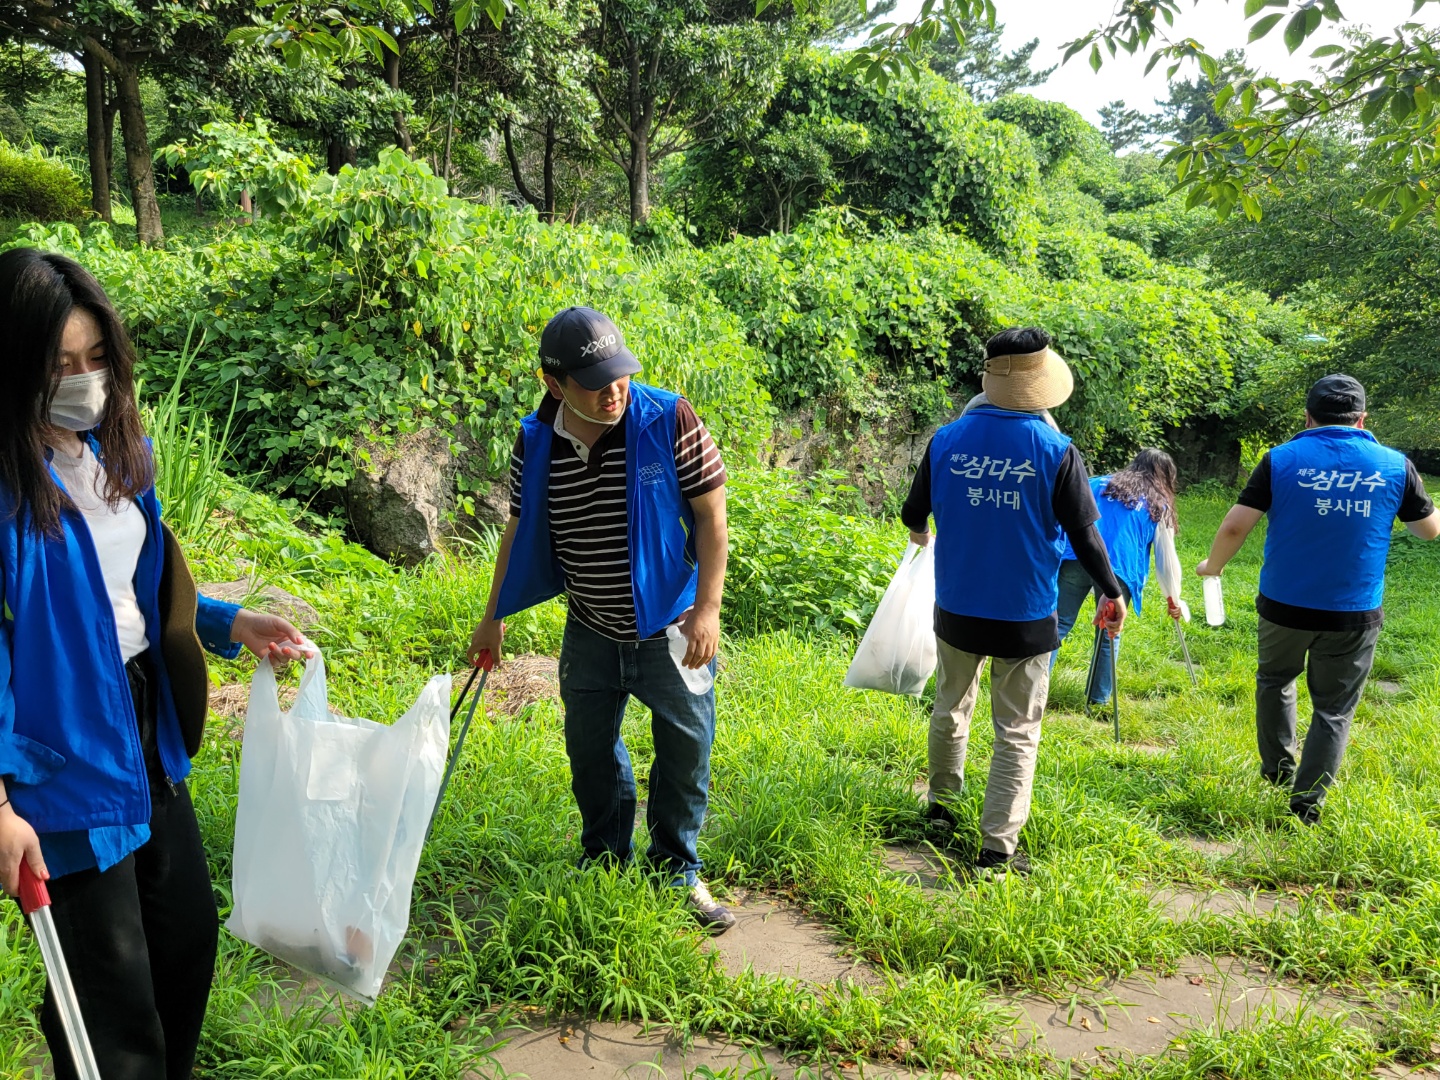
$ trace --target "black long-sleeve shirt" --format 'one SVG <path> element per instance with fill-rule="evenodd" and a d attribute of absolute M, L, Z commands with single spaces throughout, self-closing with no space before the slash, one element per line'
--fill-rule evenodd
<path fill-rule="evenodd" d="M 1119 598 L 1123 594 L 1096 523 L 1100 516 L 1090 487 L 1087 468 L 1077 449 L 1071 444 L 1060 464 L 1052 494 L 1053 513 L 1070 538 L 1078 560 L 1107 598 Z M 977 654 L 1012 659 L 1050 652 L 1060 647 L 1056 613 L 1037 620 L 1017 621 L 982 618 L 949 612 L 936 605 L 935 628 L 938 638 L 955 648 Z M 902 522 L 913 532 L 927 532 L 932 509 L 930 451 L 928 445 L 901 512 Z M 975 574 L 985 572 L 983 567 L 974 567 Z"/>

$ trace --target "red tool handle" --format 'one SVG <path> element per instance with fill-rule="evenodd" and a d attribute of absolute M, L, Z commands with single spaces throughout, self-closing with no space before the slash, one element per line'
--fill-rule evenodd
<path fill-rule="evenodd" d="M 28 862 L 22 858 L 19 870 L 19 901 L 24 914 L 29 915 L 41 908 L 50 906 L 51 902 L 45 883 L 35 875 Z"/>
<path fill-rule="evenodd" d="M 1112 598 L 1104 598 L 1102 602 L 1097 605 L 1094 621 L 1094 626 L 1103 627 L 1105 623 L 1118 615 L 1118 606 Z M 1117 636 L 1117 632 L 1109 629 L 1105 631 L 1112 639 Z"/>
<path fill-rule="evenodd" d="M 486 649 L 480 652 L 475 666 L 487 672 L 493 671 L 495 665 L 495 660 L 490 650 Z"/>

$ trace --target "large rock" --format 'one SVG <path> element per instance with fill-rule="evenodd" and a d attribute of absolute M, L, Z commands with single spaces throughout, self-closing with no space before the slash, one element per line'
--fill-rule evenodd
<path fill-rule="evenodd" d="M 357 539 L 372 552 L 408 565 L 416 564 L 441 548 L 442 531 L 453 506 L 454 461 L 446 435 L 432 428 L 404 436 L 389 446 L 367 441 L 361 444 L 355 474 L 345 492 L 348 514 Z"/>
<path fill-rule="evenodd" d="M 282 616 L 303 631 L 319 622 L 318 612 L 311 604 L 275 586 L 265 586 L 256 590 L 252 581 L 246 577 L 229 582 L 199 584 L 198 593 L 210 598 L 245 606 L 271 614 Z"/>
<path fill-rule="evenodd" d="M 803 475 L 828 468 L 842 471 L 852 479 L 868 506 L 877 511 L 898 496 L 902 499 L 933 435 L 940 426 L 959 415 L 959 405 L 953 404 L 942 416 L 933 422 L 918 422 L 907 414 L 896 418 L 890 424 L 858 430 L 851 426 L 833 428 L 817 422 L 814 409 L 786 416 L 775 428 L 770 442 L 768 463 L 773 467 L 792 468 Z M 959 399 L 962 405 L 968 393 Z"/>

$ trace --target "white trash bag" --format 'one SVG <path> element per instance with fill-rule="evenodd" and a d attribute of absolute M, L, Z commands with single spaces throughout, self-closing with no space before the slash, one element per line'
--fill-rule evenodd
<path fill-rule="evenodd" d="M 328 710 L 324 662 L 317 651 L 307 664 L 293 708 L 282 713 L 271 664 L 259 663 L 252 682 L 242 749 L 233 866 L 233 911 L 226 925 L 232 934 L 372 1005 L 408 925 L 412 889 L 427 827 L 438 796 L 448 748 L 450 676 L 432 678 L 408 712 L 392 725 L 337 716 Z"/>
<path fill-rule="evenodd" d="M 900 695 L 920 695 L 937 665 L 937 646 L 933 627 L 935 599 L 934 543 L 922 547 L 910 543 L 865 632 L 843 682 L 846 687 L 877 690 Z"/>

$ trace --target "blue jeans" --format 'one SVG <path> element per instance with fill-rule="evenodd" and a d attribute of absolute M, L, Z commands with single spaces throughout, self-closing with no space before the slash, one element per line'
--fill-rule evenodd
<path fill-rule="evenodd" d="M 572 789 L 581 813 L 583 860 L 630 859 L 637 801 L 635 777 L 620 729 L 631 695 L 651 709 L 655 759 L 650 772 L 647 823 L 651 839 L 646 859 L 673 872 L 676 884 L 695 885 L 701 864 L 695 847 L 707 808 L 711 750 L 716 722 L 714 688 L 701 695 L 690 693 L 671 657 L 665 636 L 636 642 L 620 642 L 605 637 L 572 617 L 566 623 L 558 672 L 565 713 L 565 739 L 572 775 Z"/>
<path fill-rule="evenodd" d="M 1098 602 L 1099 592 L 1090 576 L 1083 568 L 1078 560 L 1069 559 L 1062 561 L 1059 573 L 1059 589 L 1057 612 L 1059 637 L 1063 642 L 1075 624 L 1086 596 L 1094 592 Z M 1094 705 L 1105 705 L 1110 699 L 1113 687 L 1112 682 L 1111 659 L 1112 649 L 1118 663 L 1119 634 L 1113 639 L 1103 634 L 1097 663 L 1091 668 L 1087 682 L 1087 701 Z M 1131 600 L 1128 588 L 1121 582 L 1121 588 L 1128 609 Z M 1059 651 L 1051 654 L 1050 666 L 1052 671 Z M 1094 657 L 1093 637 L 1088 648 Z"/>

